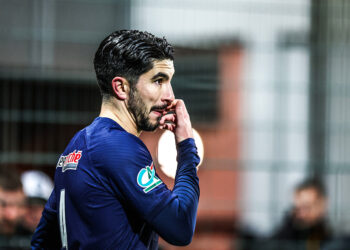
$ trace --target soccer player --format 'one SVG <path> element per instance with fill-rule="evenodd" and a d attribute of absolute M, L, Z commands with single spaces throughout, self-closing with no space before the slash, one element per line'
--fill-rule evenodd
<path fill-rule="evenodd" d="M 186 245 L 190 243 L 194 232 L 199 195 L 199 185 L 196 170 L 199 160 L 192 132 L 190 118 L 183 101 L 174 98 L 171 81 L 174 74 L 173 55 L 173 47 L 163 38 L 158 38 L 149 33 L 132 30 L 121 30 L 113 33 L 103 40 L 95 55 L 94 63 L 97 79 L 102 95 L 101 113 L 91 124 L 77 133 L 72 139 L 58 160 L 55 176 L 55 187 L 44 209 L 41 220 L 32 239 L 32 249 L 158 249 L 158 235 L 170 243 L 176 245 Z M 168 189 L 156 173 L 154 164 L 150 154 L 146 147 L 138 137 L 142 131 L 153 131 L 158 128 L 172 130 L 177 144 L 178 158 L 178 167 L 173 191 Z"/>

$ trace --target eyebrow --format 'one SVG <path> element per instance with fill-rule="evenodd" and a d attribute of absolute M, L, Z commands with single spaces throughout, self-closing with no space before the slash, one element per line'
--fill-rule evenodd
<path fill-rule="evenodd" d="M 169 78 L 169 77 L 166 73 L 160 72 L 158 73 L 151 78 L 152 81 L 154 81 L 159 78 L 164 78 L 166 80 L 170 79 Z"/>

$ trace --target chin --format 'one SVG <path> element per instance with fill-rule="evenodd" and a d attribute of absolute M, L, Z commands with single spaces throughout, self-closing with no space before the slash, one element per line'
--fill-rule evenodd
<path fill-rule="evenodd" d="M 157 128 L 158 127 L 152 128 L 154 127 L 147 127 L 140 130 L 148 132 L 154 132 Z"/>
<path fill-rule="evenodd" d="M 155 120 L 153 119 L 149 119 L 147 122 L 147 125 L 146 125 L 148 128 L 147 132 L 148 131 L 154 131 L 159 127 L 159 123 L 160 117 Z"/>
<path fill-rule="evenodd" d="M 156 124 L 152 124 L 149 126 L 149 130 L 148 131 L 152 132 L 157 130 L 157 129 L 159 125 L 158 123 Z"/>
<path fill-rule="evenodd" d="M 141 124 L 139 127 L 138 125 L 139 129 L 140 130 L 150 132 L 152 132 L 156 130 L 158 128 L 159 124 L 158 122 L 154 123 L 153 123 L 147 122 L 149 123 Z"/>

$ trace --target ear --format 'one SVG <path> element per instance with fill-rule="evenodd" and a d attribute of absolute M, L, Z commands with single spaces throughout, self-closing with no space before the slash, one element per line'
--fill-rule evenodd
<path fill-rule="evenodd" d="M 118 99 L 120 100 L 124 100 L 127 99 L 129 92 L 129 84 L 127 80 L 125 78 L 121 77 L 114 77 L 111 82 L 113 91 Z"/>

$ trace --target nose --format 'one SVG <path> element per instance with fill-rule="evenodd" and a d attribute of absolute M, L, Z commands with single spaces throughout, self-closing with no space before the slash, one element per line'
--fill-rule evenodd
<path fill-rule="evenodd" d="M 163 102 L 167 102 L 169 104 L 174 101 L 175 98 L 174 93 L 172 87 L 172 86 L 169 82 L 168 84 L 164 84 L 163 87 L 164 88 L 162 100 Z"/>
<path fill-rule="evenodd" d="M 4 215 L 3 215 L 6 220 L 9 221 L 15 221 L 19 215 L 19 211 L 18 211 L 19 209 L 15 207 L 11 206 L 11 207 L 9 206 L 4 209 Z"/>

